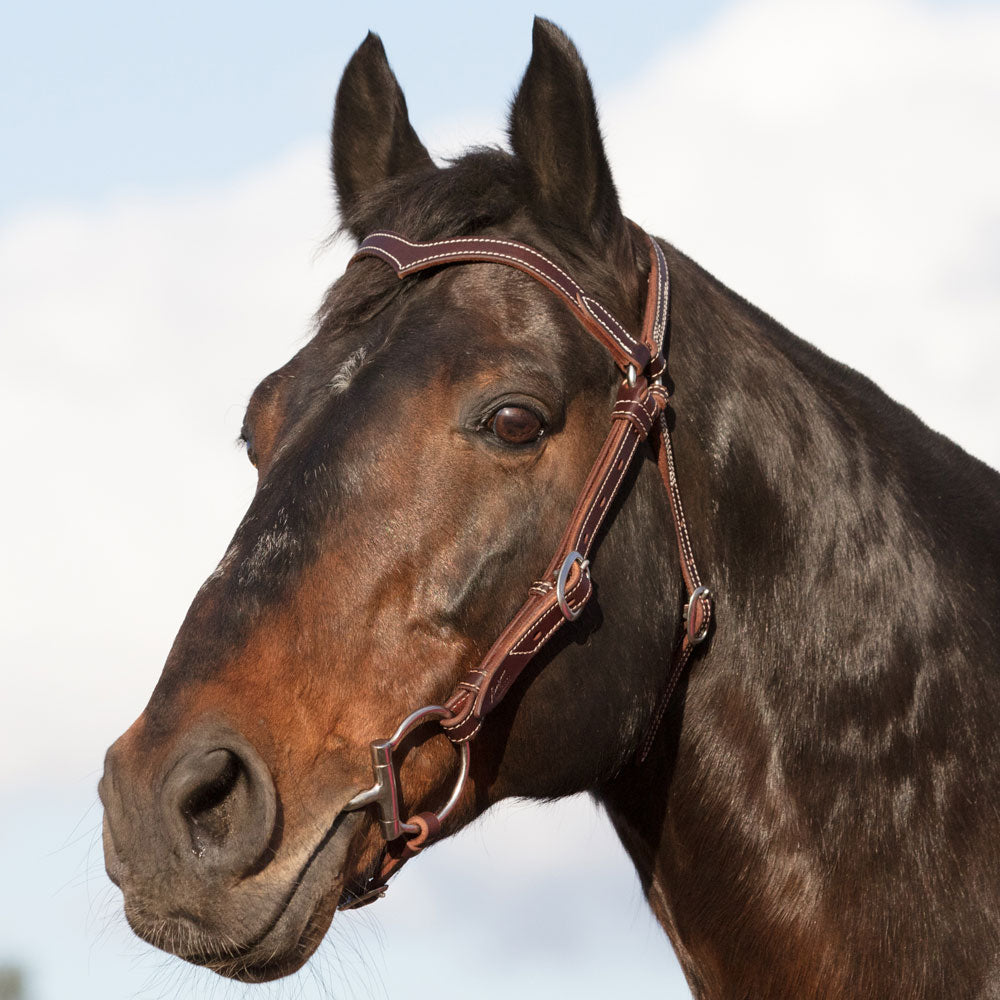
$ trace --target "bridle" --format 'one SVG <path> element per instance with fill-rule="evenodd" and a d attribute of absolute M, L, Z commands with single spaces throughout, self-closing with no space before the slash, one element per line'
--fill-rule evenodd
<path fill-rule="evenodd" d="M 494 709 L 537 653 L 567 621 L 577 620 L 592 593 L 589 552 L 641 442 L 652 434 L 658 465 L 669 499 L 687 600 L 683 608 L 684 627 L 669 668 L 666 684 L 640 751 L 640 761 L 647 755 L 669 699 L 695 647 L 707 637 L 712 617 L 712 594 L 699 577 L 678 488 L 672 446 L 664 409 L 670 393 L 664 383 L 669 302 L 669 272 L 663 252 L 654 239 L 642 233 L 649 246 L 650 268 L 641 334 L 636 340 L 602 304 L 589 296 L 562 268 L 530 246 L 506 239 L 458 238 L 419 243 L 388 232 L 369 234 L 350 261 L 371 255 L 391 265 L 399 279 L 426 269 L 467 262 L 493 262 L 523 270 L 557 295 L 589 332 L 610 352 L 624 376 L 611 412 L 611 428 L 592 467 L 554 555 L 542 578 L 531 586 L 526 600 L 478 665 L 467 672 L 443 706 L 429 705 L 410 713 L 389 739 L 371 742 L 374 784 L 347 802 L 344 812 L 375 806 L 386 843 L 378 869 L 360 894 L 344 899 L 338 909 L 356 908 L 384 896 L 390 876 L 440 834 L 441 826 L 458 801 L 469 771 L 470 745 L 488 714 Z M 402 800 L 393 752 L 414 729 L 436 720 L 458 749 L 460 765 L 454 789 L 442 808 L 403 819 Z"/>
<path fill-rule="evenodd" d="M 678 679 L 696 646 L 707 637 L 712 617 L 712 594 L 699 577 L 679 493 L 670 435 L 663 409 L 667 403 L 665 338 L 669 313 L 669 273 L 663 251 L 645 232 L 651 263 L 640 339 L 634 338 L 603 305 L 589 296 L 562 268 L 530 246 L 505 239 L 457 238 L 418 243 L 389 232 L 375 232 L 361 243 L 351 261 L 371 255 L 389 264 L 400 279 L 425 269 L 466 262 L 493 262 L 523 270 L 557 295 L 589 332 L 610 352 L 624 375 L 611 415 L 611 428 L 585 482 L 554 556 L 541 579 L 531 586 L 526 600 L 478 665 L 467 672 L 444 705 L 419 708 L 404 719 L 390 739 L 371 742 L 374 784 L 347 802 L 344 812 L 375 806 L 386 843 L 378 869 L 360 894 L 343 900 L 338 909 L 357 908 L 385 895 L 389 877 L 440 833 L 441 825 L 459 800 L 469 769 L 470 745 L 487 714 L 494 709 L 536 654 L 567 621 L 577 620 L 592 593 L 588 554 L 640 444 L 653 432 L 658 465 L 669 499 L 687 600 L 683 608 L 684 628 L 670 665 L 666 684 L 639 755 L 644 760 Z M 414 728 L 436 720 L 458 749 L 461 764 L 454 788 L 445 805 L 436 812 L 423 812 L 403 820 L 402 801 L 393 753 Z"/>

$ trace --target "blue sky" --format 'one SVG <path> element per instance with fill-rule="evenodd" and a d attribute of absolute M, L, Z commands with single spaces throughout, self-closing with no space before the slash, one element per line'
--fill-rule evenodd
<path fill-rule="evenodd" d="M 0 425 L 6 427 L 5 464 L 27 488 L 0 491 L 0 520 L 8 526 L 0 585 L 0 859 L 0 961 L 26 964 L 33 1000 L 243 996 L 243 992 L 151 952 L 124 927 L 118 895 L 103 876 L 94 790 L 104 748 L 140 711 L 191 596 L 218 559 L 248 500 L 254 477 L 233 443 L 252 385 L 300 346 L 322 291 L 343 266 L 344 247 L 320 252 L 333 221 L 324 138 L 342 65 L 370 27 L 381 33 L 420 134 L 473 141 L 493 138 L 529 56 L 532 8 L 519 2 L 487 6 L 191 3 L 174 3 L 7 4 L 0 17 Z M 995 373 L 1000 361 L 1000 62 L 1000 4 L 909 0 L 685 0 L 680 3 L 549 4 L 542 12 L 568 29 L 592 72 L 615 177 L 627 211 L 820 348 L 866 372 L 929 423 L 993 465 L 1000 465 Z M 652 923 L 615 837 L 578 802 L 564 812 L 520 805 L 441 845 L 408 870 L 380 911 L 342 921 L 316 961 L 336 986 L 341 968 L 373 963 L 337 995 L 398 997 L 415 967 L 431 978 L 442 945 L 462 939 L 470 966 L 480 959 L 470 927 L 507 948 L 495 994 L 606 996 L 616 956 L 625 958 L 633 991 L 685 997 L 669 948 Z M 434 892 L 437 879 L 456 867 L 476 873 L 466 910 L 448 910 Z M 320 997 L 323 977 L 304 975 L 253 997 Z M 664 101 L 656 129 L 647 129 L 651 94 Z M 428 915 L 414 937 L 412 910 Z"/>
<path fill-rule="evenodd" d="M 274 157 L 289 146 L 326 129 L 339 72 L 369 28 L 380 33 L 406 92 L 417 129 L 440 118 L 484 108 L 492 115 L 512 93 L 530 52 L 530 21 L 536 11 L 564 26 L 584 54 L 599 94 L 633 75 L 668 44 L 679 42 L 731 4 L 731 0 L 621 0 L 599 4 L 554 0 L 542 6 L 520 0 L 502 4 L 402 3 L 397 0 L 372 5 L 294 0 L 284 3 L 179 0 L 168 4 L 104 0 L 82 3 L 46 1 L 5 5 L 0 21 L 0 127 L 4 154 L 0 161 L 0 218 L 50 202 L 87 204 L 115 192 L 166 190 L 201 181 L 223 178 Z M 929 7 L 988 6 L 995 4 L 927 0 Z"/>
<path fill-rule="evenodd" d="M 86 203 L 120 190 L 166 190 L 194 182 L 221 178 L 277 155 L 289 146 L 326 129 L 340 70 L 370 28 L 382 36 L 397 74 L 404 83 L 416 127 L 440 117 L 485 108 L 492 113 L 512 93 L 530 53 L 530 21 L 538 6 L 522 1 L 502 4 L 352 4 L 298 0 L 286 3 L 180 2 L 162 3 L 105 2 L 6 4 L 0 35 L 0 134 L 7 152 L 0 161 L 0 216 L 52 200 Z M 604 91 L 631 74 L 665 44 L 698 27 L 725 3 L 721 0 L 652 4 L 645 0 L 621 0 L 612 4 L 579 4 L 558 0 L 540 11 L 566 29 L 585 53 L 596 86 Z"/>

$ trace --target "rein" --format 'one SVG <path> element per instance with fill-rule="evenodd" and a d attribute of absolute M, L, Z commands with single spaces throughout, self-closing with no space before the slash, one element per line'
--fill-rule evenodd
<path fill-rule="evenodd" d="M 546 286 L 562 300 L 585 328 L 609 351 L 624 377 L 611 412 L 611 428 L 593 465 L 548 568 L 478 666 L 467 671 L 443 706 L 424 706 L 405 718 L 391 738 L 371 742 L 374 785 L 348 801 L 344 812 L 375 806 L 386 845 L 378 869 L 359 896 L 349 896 L 338 909 L 361 907 L 385 894 L 389 877 L 440 833 L 441 825 L 459 799 L 469 772 L 470 745 L 483 723 L 538 652 L 567 621 L 576 621 L 593 592 L 588 553 L 641 443 L 652 435 L 657 462 L 669 499 L 687 600 L 683 607 L 684 628 L 670 664 L 665 687 L 639 755 L 640 762 L 646 758 L 674 688 L 691 655 L 708 634 L 712 615 L 712 596 L 698 574 L 678 487 L 673 451 L 664 409 L 670 394 L 663 381 L 666 370 L 665 340 L 669 311 L 669 272 L 662 249 L 645 233 L 651 262 L 640 339 L 634 338 L 603 305 L 591 297 L 558 265 L 528 245 L 502 239 L 460 238 L 418 243 L 389 232 L 376 232 L 364 239 L 350 262 L 369 255 L 387 262 L 400 279 L 424 269 L 465 262 L 492 262 L 517 268 Z M 459 772 L 451 795 L 439 812 L 422 812 L 404 821 L 401 793 L 393 753 L 410 732 L 429 721 L 436 721 L 456 746 L 460 759 Z"/>

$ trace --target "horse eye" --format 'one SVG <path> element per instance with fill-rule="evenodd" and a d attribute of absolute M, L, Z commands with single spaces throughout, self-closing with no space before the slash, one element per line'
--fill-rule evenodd
<path fill-rule="evenodd" d="M 525 444 L 535 441 L 542 435 L 544 428 L 542 421 L 535 413 L 528 409 L 518 406 L 505 406 L 496 412 L 490 422 L 490 430 L 500 439 L 511 444 Z"/>

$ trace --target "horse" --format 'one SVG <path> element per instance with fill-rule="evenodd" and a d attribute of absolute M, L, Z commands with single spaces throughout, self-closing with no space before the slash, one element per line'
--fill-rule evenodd
<path fill-rule="evenodd" d="M 398 867 L 509 796 L 549 800 L 587 790 L 606 810 L 697 998 L 1000 997 L 1000 742 L 994 737 L 1000 685 L 1000 475 L 921 423 L 864 377 L 798 339 L 666 242 L 652 239 L 623 216 L 600 133 L 593 91 L 578 50 L 554 24 L 536 18 L 530 60 L 509 113 L 510 150 L 479 148 L 436 166 L 410 123 L 405 99 L 377 36 L 369 34 L 346 66 L 336 97 L 330 157 L 342 224 L 360 250 L 321 303 L 315 337 L 252 392 L 241 433 L 259 485 L 229 548 L 193 600 L 143 714 L 109 749 L 101 782 L 106 867 L 137 935 L 175 955 L 241 981 L 275 980 L 303 966 L 341 908 L 377 900 Z"/>

